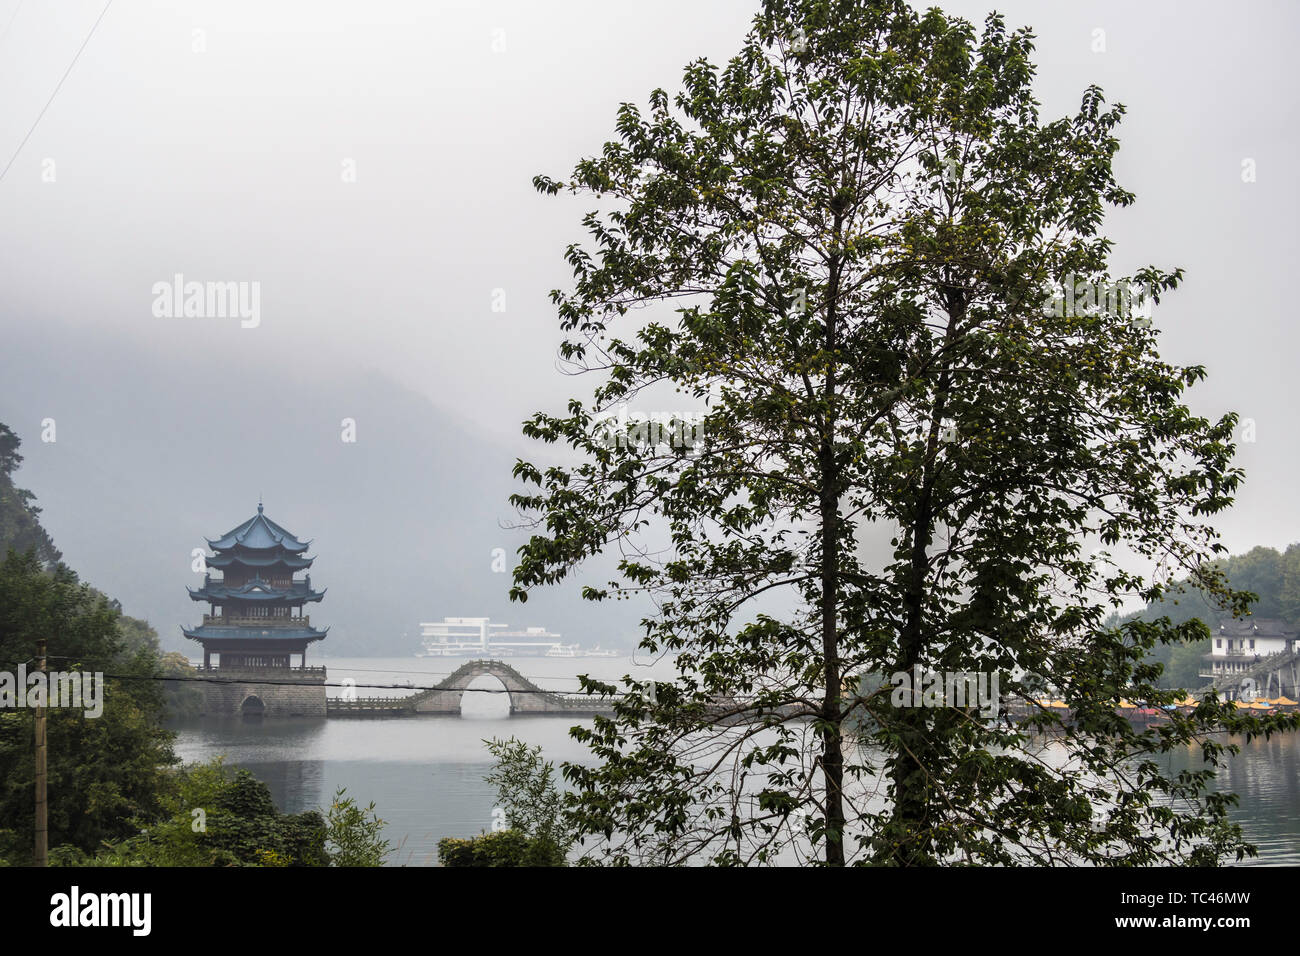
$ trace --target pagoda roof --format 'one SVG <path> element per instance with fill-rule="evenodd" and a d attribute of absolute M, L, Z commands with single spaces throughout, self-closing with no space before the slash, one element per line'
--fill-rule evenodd
<path fill-rule="evenodd" d="M 198 641 L 219 640 L 231 640 L 302 641 L 308 643 L 326 638 L 329 628 L 317 629 L 309 626 L 295 627 L 269 626 L 265 628 L 235 626 L 205 625 L 191 629 L 181 628 L 183 635 L 187 638 Z"/>
<path fill-rule="evenodd" d="M 264 602 L 291 601 L 296 602 L 320 602 L 323 598 L 326 590 L 316 591 L 312 590 L 307 582 L 294 582 L 289 588 L 279 588 L 274 586 L 257 576 L 244 584 L 228 588 L 223 582 L 207 583 L 200 589 L 188 589 L 192 600 L 199 601 L 222 602 L 229 600 Z"/>
<path fill-rule="evenodd" d="M 247 551 L 241 546 L 237 546 L 205 559 L 208 567 L 223 570 L 235 566 L 242 566 L 256 568 L 268 568 L 281 565 L 290 570 L 296 571 L 311 567 L 315 557 L 287 552 L 271 553 L 255 551 Z"/>
<path fill-rule="evenodd" d="M 208 544 L 214 551 L 228 551 L 237 547 L 255 551 L 277 550 L 300 554 L 308 549 L 311 541 L 303 542 L 290 532 L 268 518 L 263 514 L 263 505 L 259 502 L 257 514 L 216 540 L 208 539 Z"/>

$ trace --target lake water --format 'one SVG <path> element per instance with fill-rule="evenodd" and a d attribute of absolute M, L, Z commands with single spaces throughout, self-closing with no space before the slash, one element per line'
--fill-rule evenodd
<path fill-rule="evenodd" d="M 288 719 L 253 721 L 207 718 L 175 725 L 177 754 L 188 764 L 224 755 L 228 764 L 244 767 L 267 783 L 278 807 L 291 814 L 327 805 L 340 786 L 363 805 L 373 801 L 396 851 L 388 859 L 393 865 L 437 865 L 436 843 L 445 836 L 467 837 L 492 829 L 496 792 L 482 780 L 493 763 L 482 743 L 487 738 L 512 736 L 543 747 L 544 756 L 555 763 L 586 761 L 588 750 L 569 736 L 568 728 L 591 720 L 560 717 L 508 717 L 509 702 L 496 679 L 483 676 L 470 685 L 479 692 L 465 694 L 462 717 Z M 1241 802 L 1230 814 L 1261 853 L 1254 865 L 1300 865 L 1300 734 L 1292 733 L 1246 744 L 1221 775 L 1220 786 L 1238 793 Z M 421 687 L 436 684 L 463 661 L 413 658 L 325 658 L 331 684 L 355 679 L 359 696 L 402 695 L 411 690 L 363 686 L 406 683 Z M 576 693 L 579 672 L 612 681 L 627 673 L 641 679 L 671 679 L 672 662 L 622 658 L 515 658 L 508 662 L 543 688 Z M 1174 770 L 1200 767 L 1198 750 L 1171 755 Z"/>

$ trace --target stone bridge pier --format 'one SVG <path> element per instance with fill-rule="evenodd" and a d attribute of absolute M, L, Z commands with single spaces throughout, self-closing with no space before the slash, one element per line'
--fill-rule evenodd
<path fill-rule="evenodd" d="M 202 685 L 204 696 L 201 714 L 223 716 L 235 715 L 275 717 L 327 717 L 326 672 L 325 667 L 297 668 L 259 668 L 247 669 L 215 667 L 198 672 L 211 680 Z"/>

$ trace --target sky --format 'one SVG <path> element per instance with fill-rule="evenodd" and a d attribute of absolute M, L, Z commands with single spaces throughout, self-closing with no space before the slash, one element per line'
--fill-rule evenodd
<path fill-rule="evenodd" d="M 55 540 L 85 577 L 125 592 L 163 631 L 183 612 L 185 575 L 141 586 L 99 538 L 117 534 L 146 549 L 149 537 L 131 538 L 149 511 L 149 466 L 174 482 L 168 449 L 184 449 L 192 475 L 186 536 L 216 535 L 251 515 L 257 493 L 278 492 L 276 518 L 304 536 L 328 541 L 331 515 L 359 505 L 309 457 L 259 474 L 253 452 L 231 448 L 242 432 L 257 448 L 272 448 L 277 435 L 259 431 L 258 401 L 282 403 L 300 387 L 316 397 L 278 424 L 336 438 L 351 403 L 365 408 L 360 443 L 385 406 L 359 383 L 382 380 L 409 423 L 416 395 L 444 433 L 410 426 L 409 441 L 437 444 L 440 463 L 469 470 L 470 438 L 505 462 L 532 454 L 518 423 L 585 390 L 555 365 L 559 330 L 547 292 L 569 281 L 562 249 L 581 237 L 582 199 L 538 196 L 530 182 L 537 173 L 561 176 L 612 136 L 619 102 L 644 102 L 651 88 L 677 89 L 684 64 L 702 55 L 720 63 L 737 50 L 757 4 L 738 0 L 623 2 L 142 2 L 0 0 L 0 164 L 10 164 L 0 183 L 0 354 L 0 417 L 23 437 L 26 462 L 18 483 L 37 492 Z M 1128 107 L 1116 172 L 1139 202 L 1107 218 L 1120 273 L 1145 263 L 1186 269 L 1185 285 L 1155 312 L 1167 359 L 1206 365 L 1210 378 L 1190 394 L 1193 409 L 1207 415 L 1235 409 L 1247 420 L 1237 459 L 1248 475 L 1236 507 L 1218 522 L 1231 551 L 1300 541 L 1293 486 L 1300 462 L 1292 397 L 1298 334 L 1289 309 L 1297 250 L 1295 158 L 1300 152 L 1293 44 L 1300 6 L 1254 0 L 1230 6 L 1200 2 L 1000 3 L 1009 24 L 1036 29 L 1037 93 L 1046 118 L 1071 112 L 1089 83 Z M 175 278 L 259 284 L 257 320 L 159 315 L 157 287 Z M 400 621 L 473 613 L 448 590 L 403 605 Z M 310 496 L 318 529 L 293 527 L 294 496 Z M 365 504 L 399 527 L 403 514 L 379 490 Z M 948 1 L 944 10 L 980 22 L 990 5 Z M 140 409 L 171 408 L 175 437 Z M 113 462 L 108 478 L 89 480 L 83 471 L 87 461 Z M 243 418 L 233 432 L 213 427 L 236 407 Z M 41 442 L 44 419 L 57 421 L 58 441 Z M 109 377 L 85 359 L 114 355 Z M 182 591 L 178 606 L 156 597 L 165 588 Z M 421 532 L 438 536 L 434 513 Z"/>

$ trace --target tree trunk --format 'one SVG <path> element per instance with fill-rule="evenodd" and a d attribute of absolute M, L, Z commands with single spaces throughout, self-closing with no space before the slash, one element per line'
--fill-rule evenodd
<path fill-rule="evenodd" d="M 819 454 L 822 569 L 822 597 L 821 620 L 825 690 L 822 708 L 822 765 L 826 788 L 824 820 L 825 830 L 825 861 L 828 866 L 843 866 L 845 862 L 844 846 L 843 761 L 841 730 L 841 673 L 837 623 L 839 568 L 838 512 L 839 504 L 839 478 L 835 457 L 835 401 L 837 384 L 835 351 L 837 344 L 837 310 L 840 275 L 840 260 L 838 254 L 832 259 L 828 290 L 826 336 L 828 365 L 824 387 L 825 408 Z M 837 213 L 834 226 L 834 241 L 838 247 L 842 221 Z"/>
<path fill-rule="evenodd" d="M 928 717 L 924 707 L 910 706 L 897 715 L 900 753 L 896 755 L 893 777 L 895 803 L 884 854 L 888 861 L 901 865 L 934 865 L 932 840 L 926 828 L 932 789 L 931 776 L 936 770 L 930 747 Z M 899 670 L 913 675 L 915 666 L 925 663 L 926 640 L 923 631 L 926 576 L 933 533 L 936 469 L 940 439 L 951 386 L 949 366 L 945 360 L 938 379 L 915 513 L 910 532 L 909 579 L 904 598 L 904 621 L 899 638 Z M 943 348 L 949 349 L 956 339 L 965 305 L 960 293 L 949 289 L 946 298 L 949 318 Z"/>

